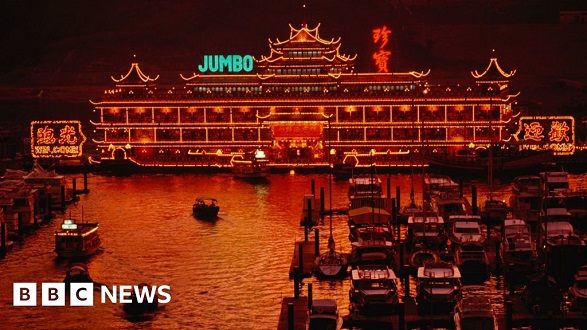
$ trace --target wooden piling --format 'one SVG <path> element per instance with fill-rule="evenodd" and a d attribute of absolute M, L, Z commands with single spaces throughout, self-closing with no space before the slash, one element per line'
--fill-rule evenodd
<path fill-rule="evenodd" d="M 288 303 L 288 330 L 294 330 L 294 304 L 292 303 Z"/>
<path fill-rule="evenodd" d="M 308 309 L 311 309 L 313 302 L 313 287 L 312 283 L 309 283 L 308 286 L 308 303 L 307 305 Z"/>
<path fill-rule="evenodd" d="M 472 207 L 472 211 L 473 215 L 477 215 L 478 214 L 478 210 L 477 203 L 478 205 L 477 198 L 477 190 L 476 185 L 472 185 L 471 190 L 472 188 L 472 201 L 471 199 Z"/>
<path fill-rule="evenodd" d="M 323 217 L 325 210 L 324 199 L 325 201 L 325 194 L 324 187 L 320 187 L 320 211 L 321 217 Z"/>
<path fill-rule="evenodd" d="M 72 201 L 76 201 L 77 197 L 77 189 L 76 178 L 72 178 Z"/>
<path fill-rule="evenodd" d="M 387 183 L 387 198 L 390 199 L 391 199 L 391 180 L 388 176 L 387 180 L 386 185 Z"/>
<path fill-rule="evenodd" d="M 398 186 L 396 186 L 396 209 L 399 210 L 400 208 L 401 203 L 400 200 L 400 187 Z"/>
<path fill-rule="evenodd" d="M 313 178 L 311 181 L 311 194 L 314 195 L 315 195 L 315 181 Z"/>
<path fill-rule="evenodd" d="M 303 244 L 301 243 L 299 244 L 298 245 L 298 259 L 299 263 L 298 267 L 301 272 L 299 273 L 302 274 L 303 272 L 304 266 L 304 262 L 303 249 L 304 251 Z"/>
<path fill-rule="evenodd" d="M 295 298 L 299 298 L 299 293 L 300 284 L 301 275 L 300 277 L 301 271 L 300 273 L 300 268 L 296 267 L 294 269 L 294 296 Z"/>
<path fill-rule="evenodd" d="M 314 231 L 315 239 L 315 256 L 319 256 L 320 254 L 319 237 L 319 229 L 317 228 L 316 227 Z"/>

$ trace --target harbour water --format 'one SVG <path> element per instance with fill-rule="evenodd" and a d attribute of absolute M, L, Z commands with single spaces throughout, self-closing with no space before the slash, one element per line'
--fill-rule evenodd
<path fill-rule="evenodd" d="M 235 179 L 229 174 L 138 175 L 127 177 L 112 177 L 89 174 L 88 180 L 89 194 L 81 195 L 78 202 L 68 206 L 65 212 L 57 214 L 53 222 L 33 232 L 14 247 L 0 263 L 0 316 L 2 329 L 28 328 L 32 329 L 81 328 L 109 329 L 116 328 L 141 329 L 275 329 L 279 320 L 281 299 L 294 295 L 293 281 L 288 278 L 289 267 L 295 248 L 295 240 L 304 240 L 304 231 L 300 224 L 304 194 L 310 193 L 314 179 L 316 196 L 322 186 L 325 190 L 326 208 L 330 207 L 328 175 L 273 174 L 266 183 L 252 183 Z M 126 318 L 120 304 L 99 304 L 100 293 L 96 290 L 94 307 L 12 307 L 12 284 L 16 282 L 62 282 L 68 267 L 68 262 L 57 259 L 54 250 L 54 234 L 66 214 L 85 221 L 100 223 L 102 250 L 87 261 L 92 279 L 111 287 L 115 285 L 135 285 L 143 282 L 153 285 L 170 285 L 172 301 L 162 306 L 152 318 L 136 320 Z M 336 300 L 343 315 L 348 314 L 348 300 L 349 280 L 319 281 L 313 278 L 305 278 L 301 293 L 307 295 L 307 283 L 312 283 L 314 299 L 331 298 Z M 197 196 L 210 196 L 218 198 L 221 207 L 218 221 L 213 222 L 197 220 L 192 215 L 192 203 Z M 402 205 L 407 203 L 411 186 L 415 182 L 416 199 L 421 201 L 421 177 L 403 174 L 381 175 L 382 179 L 390 178 L 394 198 L 396 185 L 400 187 Z M 346 217 L 334 215 L 332 228 L 338 251 L 350 252 Z M 332 181 L 332 208 L 347 207 L 348 181 Z M 503 313 L 500 285 L 497 278 L 493 276 L 485 284 L 485 294 L 491 296 L 498 313 Z M 509 181 L 494 185 L 494 197 L 506 199 L 510 189 Z M 329 216 L 319 226 L 322 252 L 325 248 L 329 232 Z M 476 182 L 480 204 L 487 196 L 487 185 Z M 571 175 L 571 186 L 576 188 L 587 175 Z M 470 185 L 465 185 L 465 195 L 471 196 Z"/>

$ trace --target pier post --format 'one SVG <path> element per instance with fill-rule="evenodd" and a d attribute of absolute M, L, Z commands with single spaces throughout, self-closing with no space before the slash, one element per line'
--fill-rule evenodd
<path fill-rule="evenodd" d="M 23 219 L 21 211 L 20 213 L 19 211 L 17 215 L 18 219 L 18 232 L 21 237 L 24 233 Z"/>
<path fill-rule="evenodd" d="M 400 202 L 400 187 L 398 186 L 396 186 L 396 210 L 399 210 L 400 208 L 401 203 Z M 396 220 L 395 217 L 394 220 Z"/>
<path fill-rule="evenodd" d="M 309 238 L 308 237 L 309 224 L 308 217 L 305 217 L 304 220 L 304 241 L 307 242 Z"/>
<path fill-rule="evenodd" d="M 505 281 L 505 272 L 502 271 L 501 267 L 501 263 L 499 253 L 500 249 L 500 245 L 499 241 L 496 240 L 495 243 L 495 266 L 496 272 L 500 273 L 504 273 L 504 283 Z M 505 283 L 504 284 L 505 286 Z"/>
<path fill-rule="evenodd" d="M 299 268 L 300 267 L 294 267 L 294 296 L 295 298 L 299 298 L 299 283 L 301 276 L 301 272 Z"/>
<path fill-rule="evenodd" d="M 399 304 L 398 302 L 398 329 L 403 330 L 405 329 L 405 304 L 404 302 L 400 302 Z"/>
<path fill-rule="evenodd" d="M 473 215 L 477 215 L 478 214 L 477 201 L 477 192 L 476 185 L 472 185 L 472 211 Z"/>
<path fill-rule="evenodd" d="M 77 189 L 76 178 L 72 178 L 72 201 L 75 201 L 77 197 Z"/>
<path fill-rule="evenodd" d="M 304 274 L 303 259 L 303 243 L 299 243 L 298 246 L 299 259 L 298 257 L 299 265 L 299 274 L 300 279 L 302 278 Z"/>
<path fill-rule="evenodd" d="M 319 256 L 320 255 L 319 236 L 319 229 L 317 228 L 316 227 L 314 231 L 315 239 L 315 256 Z"/>
<path fill-rule="evenodd" d="M 320 187 L 320 214 L 322 219 L 323 219 L 325 211 L 325 204 L 324 200 L 325 192 L 324 187 Z M 332 212 L 332 210 L 329 211 Z"/>
<path fill-rule="evenodd" d="M 294 304 L 292 303 L 288 303 L 288 312 L 287 310 L 288 318 L 288 330 L 294 330 Z"/>
<path fill-rule="evenodd" d="M 399 245 L 399 263 L 398 268 L 401 274 L 403 274 L 404 270 L 404 243 L 400 242 Z"/>
<path fill-rule="evenodd" d="M 513 306 L 512 301 L 508 300 L 505 303 L 505 314 L 506 312 L 505 319 L 505 327 L 507 330 L 511 330 L 513 327 L 512 320 L 513 322 Z"/>
<path fill-rule="evenodd" d="M 315 195 L 315 179 L 312 179 L 311 182 L 311 194 L 314 195 Z"/>
<path fill-rule="evenodd" d="M 312 223 L 312 200 L 308 199 L 307 202 L 307 216 L 308 214 L 307 221 L 307 226 L 310 227 Z"/>
<path fill-rule="evenodd" d="M 391 199 L 391 179 L 389 176 L 387 179 L 386 185 L 387 183 L 387 198 L 390 199 Z"/>
<path fill-rule="evenodd" d="M 309 310 L 312 306 L 313 302 L 313 288 L 312 283 L 309 283 L 308 286 L 308 308 Z"/>
<path fill-rule="evenodd" d="M 460 193 L 459 197 L 463 197 L 463 179 L 461 178 L 459 178 L 459 195 Z"/>
<path fill-rule="evenodd" d="M 3 252 L 6 248 L 6 243 L 7 245 L 6 238 L 6 222 L 2 222 L 4 221 L 0 222 L 0 227 L 1 243 L 0 247 L 2 250 Z"/>
<path fill-rule="evenodd" d="M 65 186 L 62 185 L 61 188 L 61 207 L 64 208 L 65 208 Z"/>

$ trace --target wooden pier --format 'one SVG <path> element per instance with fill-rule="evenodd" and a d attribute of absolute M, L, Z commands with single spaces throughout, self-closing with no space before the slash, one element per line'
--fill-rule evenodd
<path fill-rule="evenodd" d="M 285 298 L 282 300 L 281 309 L 277 330 L 306 330 L 306 325 L 308 321 L 308 298 L 304 296 L 301 296 L 297 298 L 293 297 Z"/>
<path fill-rule="evenodd" d="M 289 271 L 289 279 L 295 278 L 297 270 L 304 278 L 311 277 L 314 269 L 315 260 L 319 253 L 319 249 L 317 249 L 317 245 L 319 244 L 319 240 L 312 240 L 302 241 L 296 242 L 294 246 L 294 252 Z"/>

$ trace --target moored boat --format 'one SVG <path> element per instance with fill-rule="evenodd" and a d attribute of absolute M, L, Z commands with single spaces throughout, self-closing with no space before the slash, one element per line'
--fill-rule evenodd
<path fill-rule="evenodd" d="M 461 296 L 461 274 L 457 266 L 448 262 L 441 261 L 434 263 L 428 263 L 418 269 L 417 276 L 417 299 L 418 308 L 420 312 L 442 313 L 448 311 L 453 310 L 457 302 Z"/>
<path fill-rule="evenodd" d="M 355 198 L 379 198 L 383 197 L 382 181 L 377 175 L 367 174 L 362 174 L 360 175 L 356 175 L 350 178 L 349 181 L 348 197 L 350 201 Z"/>
<path fill-rule="evenodd" d="M 232 173 L 235 178 L 250 180 L 261 180 L 265 179 L 269 176 L 270 172 L 269 161 L 266 157 L 264 151 L 260 150 L 255 150 L 255 152 L 251 157 L 243 159 L 236 159 L 236 158 L 231 161 L 232 167 Z"/>
<path fill-rule="evenodd" d="M 455 325 L 455 330 L 498 330 L 497 317 L 489 299 L 489 298 L 482 296 L 471 296 L 465 297 L 458 301 L 455 307 L 453 317 Z"/>
<path fill-rule="evenodd" d="M 310 307 L 309 316 L 308 330 L 340 330 L 343 325 L 343 318 L 339 313 L 336 301 L 331 299 L 317 299 L 312 301 L 312 306 Z"/>
<path fill-rule="evenodd" d="M 515 178 L 512 184 L 512 194 L 510 197 L 509 202 L 512 213 L 515 217 L 522 219 L 529 223 L 535 223 L 539 221 L 540 211 L 543 196 L 542 189 L 542 181 L 539 175 L 523 175 Z"/>
<path fill-rule="evenodd" d="M 195 217 L 203 219 L 212 219 L 216 218 L 219 212 L 220 207 L 218 202 L 216 198 L 208 197 L 197 197 L 193 205 L 193 213 Z"/>
<path fill-rule="evenodd" d="M 440 261 L 440 257 L 439 253 L 435 251 L 421 246 L 418 246 L 413 249 L 409 256 L 409 262 L 410 270 L 411 268 L 415 274 L 418 268 L 423 266 L 427 263 L 434 263 Z"/>
<path fill-rule="evenodd" d="M 455 263 L 461 272 L 462 282 L 469 284 L 470 283 L 476 283 L 480 284 L 489 278 L 490 272 L 490 264 L 488 255 L 486 249 L 480 242 L 474 241 L 467 242 L 463 242 L 456 250 L 454 255 Z"/>
<path fill-rule="evenodd" d="M 351 271 L 351 286 L 349 294 L 351 305 L 351 309 L 355 310 L 365 315 L 388 315 L 394 312 L 395 307 L 398 302 L 397 279 L 394 271 L 386 266 L 378 265 L 359 266 Z"/>
<path fill-rule="evenodd" d="M 483 233 L 481 225 L 480 226 L 481 217 L 477 215 L 455 215 L 449 216 L 450 224 L 451 222 L 448 236 L 454 251 L 461 243 L 469 242 L 476 242 L 483 244 L 486 238 Z"/>
<path fill-rule="evenodd" d="M 443 250 L 446 246 L 448 237 L 444 227 L 444 219 L 440 216 L 433 212 L 423 212 L 421 213 L 417 213 L 408 218 L 408 248 L 410 249 L 415 246 L 419 245 L 437 251 Z"/>
<path fill-rule="evenodd" d="M 101 242 L 98 232 L 98 223 L 77 223 L 72 219 L 64 219 L 60 231 L 55 231 L 55 251 L 59 257 L 66 258 L 70 258 L 87 257 L 94 254 L 99 249 Z"/>
<path fill-rule="evenodd" d="M 517 279 L 536 272 L 538 268 L 538 255 L 535 240 L 534 240 L 529 227 L 527 223 L 520 219 L 505 219 L 501 227 L 500 256 L 506 275 L 512 276 Z"/>
<path fill-rule="evenodd" d="M 500 224 L 507 216 L 510 211 L 510 209 L 505 201 L 493 199 L 487 199 L 482 205 L 480 211 L 480 215 L 483 222 L 491 226 L 492 225 Z"/>

